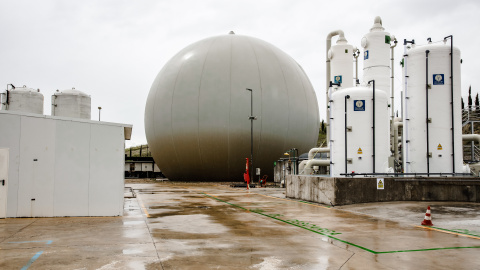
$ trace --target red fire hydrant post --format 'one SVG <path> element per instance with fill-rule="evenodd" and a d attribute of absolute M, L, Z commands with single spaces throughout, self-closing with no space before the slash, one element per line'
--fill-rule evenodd
<path fill-rule="evenodd" d="M 246 158 L 246 170 L 244 174 L 244 180 L 247 184 L 247 190 L 249 190 L 250 175 L 249 174 L 249 160 L 250 159 Z"/>

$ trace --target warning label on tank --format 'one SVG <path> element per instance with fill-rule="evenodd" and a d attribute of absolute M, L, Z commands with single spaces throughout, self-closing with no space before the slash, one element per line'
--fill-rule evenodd
<path fill-rule="evenodd" d="M 437 150 L 442 150 L 443 149 L 441 144 L 439 144 L 438 143 Z"/>
<path fill-rule="evenodd" d="M 342 81 L 342 76 L 340 75 L 336 75 L 338 76 L 334 76 L 334 83 L 340 83 L 341 85 Z"/>
<path fill-rule="evenodd" d="M 444 85 L 444 74 L 433 74 L 433 85 Z"/>
<path fill-rule="evenodd" d="M 354 111 L 365 111 L 365 100 L 354 100 Z"/>
<path fill-rule="evenodd" d="M 369 57 L 369 52 L 367 49 L 364 53 L 364 60 L 367 60 Z"/>
<path fill-rule="evenodd" d="M 363 152 L 361 148 L 358 148 L 357 154 L 362 154 Z"/>

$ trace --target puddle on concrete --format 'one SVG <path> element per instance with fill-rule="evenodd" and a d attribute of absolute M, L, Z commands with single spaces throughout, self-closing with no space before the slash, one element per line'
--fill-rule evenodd
<path fill-rule="evenodd" d="M 214 234 L 227 232 L 228 228 L 220 224 L 216 223 L 211 220 L 210 216 L 202 214 L 196 214 L 192 215 L 182 215 L 168 216 L 162 217 L 157 219 L 157 222 L 161 224 L 161 229 L 166 229 L 172 231 L 189 233 L 204 234 Z"/>
<path fill-rule="evenodd" d="M 144 221 L 142 220 L 138 220 L 140 221 L 124 221 L 123 224 L 124 226 L 128 226 L 135 225 L 144 224 Z"/>
<path fill-rule="evenodd" d="M 141 250 L 133 249 L 125 249 L 121 251 L 123 252 L 122 253 L 126 255 L 139 254 L 143 252 Z"/>

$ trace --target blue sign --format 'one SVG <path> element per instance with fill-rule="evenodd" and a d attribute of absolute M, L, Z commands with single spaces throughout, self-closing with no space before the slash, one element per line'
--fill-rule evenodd
<path fill-rule="evenodd" d="M 341 85 L 342 81 L 342 76 L 340 75 L 336 75 L 338 76 L 334 76 L 334 83 L 340 83 Z"/>
<path fill-rule="evenodd" d="M 369 52 L 367 49 L 364 53 L 364 60 L 367 60 L 369 57 Z"/>
<path fill-rule="evenodd" d="M 444 85 L 444 74 L 433 74 L 433 85 Z"/>
<path fill-rule="evenodd" d="M 354 111 L 365 111 L 365 100 L 355 100 L 353 101 L 354 103 Z"/>

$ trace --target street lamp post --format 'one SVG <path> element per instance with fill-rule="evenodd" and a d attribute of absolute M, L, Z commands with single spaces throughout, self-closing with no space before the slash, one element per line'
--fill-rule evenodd
<path fill-rule="evenodd" d="M 251 113 L 249 117 L 249 119 L 251 122 L 251 157 L 250 161 L 251 171 L 250 178 L 253 179 L 254 175 L 253 155 L 253 120 L 256 120 L 256 118 L 257 117 L 253 116 L 253 93 L 252 89 L 248 88 L 245 89 L 248 91 L 250 91 L 251 95 Z"/>
<path fill-rule="evenodd" d="M 100 116 L 102 107 L 98 107 L 99 113 L 99 122 L 100 120 Z"/>

